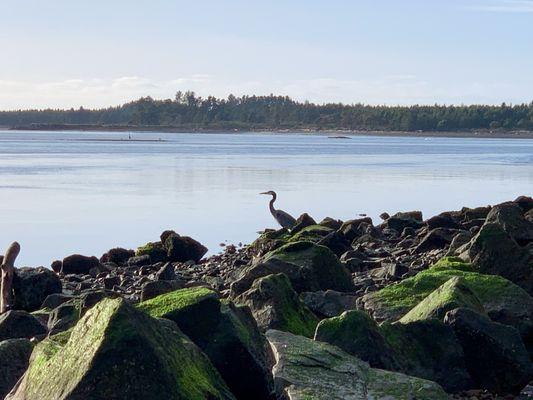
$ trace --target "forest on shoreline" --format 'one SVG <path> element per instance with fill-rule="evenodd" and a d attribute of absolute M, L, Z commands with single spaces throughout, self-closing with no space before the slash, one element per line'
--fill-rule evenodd
<path fill-rule="evenodd" d="M 515 130 L 533 131 L 533 103 L 514 105 L 445 105 L 377 106 L 358 104 L 347 105 L 339 103 L 319 104 L 296 101 L 286 96 L 229 96 L 225 99 L 210 96 L 203 98 L 190 91 L 184 92 L 176 92 L 175 99 L 156 100 L 148 96 L 119 106 L 99 109 L 72 108 L 67 110 L 55 109 L 0 111 L 0 126 L 16 128 L 38 126 L 82 125 L 86 127 L 109 126 L 130 126 L 134 127 L 153 126 L 196 129 L 274 130 L 283 129 L 340 130 L 365 131 L 454 131 L 477 130 Z"/>

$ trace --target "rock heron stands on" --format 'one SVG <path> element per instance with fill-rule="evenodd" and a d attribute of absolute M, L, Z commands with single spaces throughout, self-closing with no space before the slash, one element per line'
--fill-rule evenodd
<path fill-rule="evenodd" d="M 269 208 L 271 213 L 278 223 L 284 228 L 289 230 L 293 228 L 296 222 L 296 219 L 286 212 L 279 210 L 274 209 L 274 203 L 278 197 L 274 191 L 265 192 L 259 194 L 271 195 L 272 198 L 269 204 Z"/>
<path fill-rule="evenodd" d="M 12 286 L 15 268 L 14 267 L 14 263 L 20 251 L 20 246 L 17 242 L 13 242 L 9 247 L 6 252 L 1 263 L 1 284 L 0 307 L 0 314 L 2 314 L 9 310 L 11 306 L 12 298 Z"/>

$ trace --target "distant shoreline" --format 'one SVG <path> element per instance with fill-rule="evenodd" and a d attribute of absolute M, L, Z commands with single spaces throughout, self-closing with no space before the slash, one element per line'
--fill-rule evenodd
<path fill-rule="evenodd" d="M 354 136 L 397 137 L 438 137 L 461 138 L 526 139 L 533 139 L 533 131 L 478 130 L 468 131 L 379 131 L 328 129 L 299 128 L 289 129 L 288 128 L 280 129 L 250 128 L 244 129 L 204 128 L 165 126 L 141 126 L 119 125 L 88 125 L 48 124 L 37 124 L 33 125 L 24 125 L 12 127 L 0 127 L 2 129 L 13 131 L 59 131 L 100 132 L 153 132 L 176 133 L 218 133 L 222 134 L 235 133 L 260 133 L 283 134 L 302 134 L 327 135 L 334 139 L 348 138 Z"/>

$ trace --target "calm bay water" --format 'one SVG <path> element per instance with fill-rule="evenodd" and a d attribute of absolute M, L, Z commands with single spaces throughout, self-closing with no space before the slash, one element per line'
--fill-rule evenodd
<path fill-rule="evenodd" d="M 421 209 L 426 218 L 442 211 L 497 203 L 533 192 L 533 140 L 441 138 L 355 137 L 345 140 L 334 140 L 324 136 L 257 134 L 200 134 L 134 133 L 130 142 L 127 133 L 33 132 L 0 131 L 0 250 L 15 239 L 23 246 L 18 265 L 49 265 L 51 261 L 73 253 L 99 256 L 109 248 L 118 246 L 132 248 L 157 238 L 162 230 L 169 229 L 194 237 L 207 245 L 212 253 L 219 252 L 221 242 L 251 242 L 257 235 L 257 230 L 276 226 L 267 208 L 269 197 L 257 194 L 270 189 L 279 192 L 277 206 L 295 216 L 306 211 L 320 221 L 325 215 L 346 220 L 365 212 L 379 222 L 379 213 Z"/>

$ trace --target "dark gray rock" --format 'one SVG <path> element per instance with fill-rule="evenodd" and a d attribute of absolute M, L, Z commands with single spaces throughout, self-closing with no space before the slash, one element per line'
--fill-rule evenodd
<path fill-rule="evenodd" d="M 145 254 L 145 255 L 138 256 L 132 257 L 128 259 L 128 266 L 144 266 L 149 265 L 151 264 L 151 260 L 150 256 Z"/>
<path fill-rule="evenodd" d="M 203 256 L 207 253 L 208 249 L 196 240 L 186 236 L 180 236 L 174 233 L 169 235 L 164 242 L 164 247 L 166 248 L 168 260 L 172 262 L 183 262 L 190 261 L 199 262 Z"/>
<path fill-rule="evenodd" d="M 31 343 L 28 339 L 11 339 L 0 342 L 0 398 L 4 398 L 11 390 L 26 370 L 29 364 L 29 360 L 33 347 Z"/>
<path fill-rule="evenodd" d="M 295 224 L 291 230 L 291 234 L 295 234 L 299 232 L 303 229 L 309 226 L 316 225 L 316 221 L 310 216 L 306 213 L 304 213 L 297 219 Z"/>
<path fill-rule="evenodd" d="M 14 303 L 14 308 L 31 312 L 39 309 L 41 305 L 48 295 L 54 294 L 62 292 L 62 283 L 58 276 L 53 272 L 43 267 L 37 268 L 24 268 L 16 269 L 13 281 Z"/>
<path fill-rule="evenodd" d="M 518 332 L 515 328 L 494 322 L 484 316 L 466 308 L 459 308 L 447 313 L 444 322 L 452 327 L 463 349 L 467 368 L 477 386 L 498 394 L 517 393 L 533 379 L 533 369 L 529 355 L 522 341 Z"/>
<path fill-rule="evenodd" d="M 122 265 L 126 263 L 130 258 L 135 256 L 135 251 L 122 248 L 115 248 L 111 249 L 101 256 L 100 261 L 102 263 L 114 263 L 118 265 Z"/>
<path fill-rule="evenodd" d="M 356 305 L 357 297 L 351 294 L 339 292 L 331 290 L 325 290 L 327 291 L 307 292 L 300 293 L 300 297 L 307 306 L 313 312 L 320 317 L 327 318 L 338 316 L 345 311 L 356 309 Z"/>
<path fill-rule="evenodd" d="M 48 333 L 46 329 L 37 318 L 24 311 L 12 310 L 0 315 L 0 341 L 9 339 L 26 338 L 28 339 Z"/>
<path fill-rule="evenodd" d="M 169 263 L 164 264 L 157 272 L 155 276 L 155 280 L 160 281 L 171 281 L 177 278 L 176 277 L 174 266 L 169 262 Z"/>
<path fill-rule="evenodd" d="M 178 280 L 174 280 L 170 281 L 153 281 L 147 282 L 142 286 L 141 297 L 141 301 L 144 301 L 175 290 L 181 289 L 185 286 L 185 282 Z"/>
<path fill-rule="evenodd" d="M 95 257 L 89 257 L 77 254 L 74 254 L 63 259 L 61 271 L 64 274 L 88 274 L 94 268 L 99 268 L 100 264 L 99 260 Z"/>

